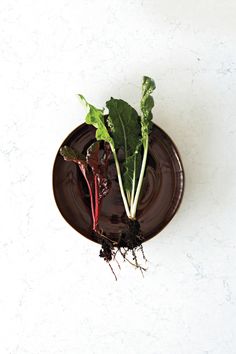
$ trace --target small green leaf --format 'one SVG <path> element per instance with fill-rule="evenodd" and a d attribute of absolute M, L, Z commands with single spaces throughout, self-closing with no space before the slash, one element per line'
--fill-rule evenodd
<path fill-rule="evenodd" d="M 77 163 L 81 162 L 82 163 L 86 163 L 86 160 L 84 155 L 76 151 L 72 148 L 68 146 L 64 146 L 60 148 L 60 154 L 63 156 L 64 160 L 69 161 L 77 162 Z"/>
<path fill-rule="evenodd" d="M 96 128 L 96 139 L 99 140 L 103 140 L 107 142 L 112 146 L 114 146 L 114 143 L 106 127 L 103 112 L 105 111 L 100 109 L 99 109 L 92 105 L 87 102 L 85 98 L 81 95 L 79 94 L 80 99 L 81 101 L 85 106 L 87 110 L 87 114 L 85 120 L 87 124 L 92 125 Z"/>
<path fill-rule="evenodd" d="M 151 111 L 154 106 L 154 101 L 152 96 L 151 95 L 152 93 L 155 89 L 156 88 L 154 80 L 149 77 L 145 76 L 143 78 L 142 89 L 141 110 L 142 111 L 141 122 L 142 136 L 143 138 L 148 135 L 151 127 L 151 123 L 153 116 Z"/>

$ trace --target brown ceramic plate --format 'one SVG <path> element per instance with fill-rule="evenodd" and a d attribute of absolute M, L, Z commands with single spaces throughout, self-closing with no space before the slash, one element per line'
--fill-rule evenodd
<path fill-rule="evenodd" d="M 175 214 L 182 200 L 184 188 L 184 171 L 180 156 L 176 147 L 170 138 L 164 131 L 154 124 L 150 136 L 149 151 L 146 171 L 138 208 L 137 213 L 137 218 L 139 222 L 144 239 L 146 241 L 158 234 L 170 221 Z M 87 190 L 83 177 L 78 166 L 72 162 L 65 162 L 58 151 L 56 156 L 53 171 L 53 187 L 55 199 L 58 207 L 62 215 L 69 224 L 78 232 L 91 240 L 96 241 L 93 235 L 89 196 Z M 112 186 L 110 191 L 103 201 L 102 208 L 99 220 L 99 226 L 107 236 L 115 241 L 119 238 L 120 231 L 126 228 L 126 216 L 117 180 L 114 162 L 111 156 L 109 164 L 108 173 L 112 183 Z M 67 145 L 85 153 L 87 148 L 95 139 L 95 128 L 86 124 L 82 124 L 73 131 L 65 140 L 62 145 Z"/>

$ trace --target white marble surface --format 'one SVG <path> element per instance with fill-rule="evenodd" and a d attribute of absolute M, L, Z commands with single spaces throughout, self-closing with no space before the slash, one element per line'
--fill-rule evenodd
<path fill-rule="evenodd" d="M 234 0 L 172 0 L 130 0 L 126 1 L 110 0 L 96 1 L 80 0 L 34 1 L 2 0 L 0 14 L 0 93 L 1 97 L 0 160 L 1 171 L 0 198 L 1 222 L 0 255 L 0 354 L 7 354 L 204 354 L 236 354 L 235 330 L 236 326 L 236 159 L 236 109 L 235 90 L 236 86 L 235 19 L 236 4 Z M 84 113 L 75 95 L 79 91 L 97 105 L 102 105 L 109 96 L 122 97 L 138 108 L 141 78 L 144 73 L 152 76 L 157 82 L 155 120 L 175 141 L 181 153 L 186 172 L 186 192 L 182 206 L 175 218 L 159 236 L 144 244 L 150 267 L 143 280 L 139 272 L 123 264 L 116 283 L 109 269 L 98 256 L 99 247 L 80 236 L 63 220 L 54 202 L 51 183 L 52 166 L 55 154 L 63 138 L 83 120 Z"/>

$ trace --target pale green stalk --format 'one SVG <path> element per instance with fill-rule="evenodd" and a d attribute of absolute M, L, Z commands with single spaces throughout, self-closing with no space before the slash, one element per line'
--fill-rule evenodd
<path fill-rule="evenodd" d="M 132 184 L 131 199 L 131 203 L 130 201 L 131 206 L 133 205 L 135 193 L 136 176 L 136 156 L 134 159 L 134 168 L 133 177 Z"/>
<path fill-rule="evenodd" d="M 130 207 L 131 205 L 131 195 L 130 191 L 126 191 L 127 200 L 129 205 Z"/>
<path fill-rule="evenodd" d="M 147 158 L 148 152 L 148 147 L 149 139 L 147 134 L 146 140 L 145 138 L 143 145 L 144 147 L 144 152 L 142 162 L 140 174 L 138 183 L 136 191 L 134 200 L 131 206 L 131 211 L 130 215 L 132 219 L 135 219 L 138 202 L 141 190 L 143 181 L 145 171 Z"/>

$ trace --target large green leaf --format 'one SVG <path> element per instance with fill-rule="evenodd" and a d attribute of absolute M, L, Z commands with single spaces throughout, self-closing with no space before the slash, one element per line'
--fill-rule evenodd
<path fill-rule="evenodd" d="M 140 119 L 135 109 L 131 107 L 128 103 L 120 99 L 111 98 L 110 100 L 106 102 L 106 105 L 109 110 L 108 123 L 114 143 L 116 149 L 122 148 L 124 152 L 125 157 L 124 164 L 124 171 L 123 178 L 124 184 L 126 191 L 131 191 L 134 172 L 134 168 L 136 171 L 136 179 L 138 176 L 138 169 L 140 165 L 140 149 L 138 148 L 140 145 L 140 125 L 139 121 Z"/>
<path fill-rule="evenodd" d="M 128 103 L 120 99 L 111 98 L 110 100 L 106 102 L 106 105 L 109 110 L 108 123 L 111 133 L 111 135 L 114 141 L 115 147 L 117 149 L 121 147 L 124 149 L 125 156 L 126 158 L 134 153 L 140 138 L 140 127 L 138 114 L 135 109 L 131 107 Z"/>

